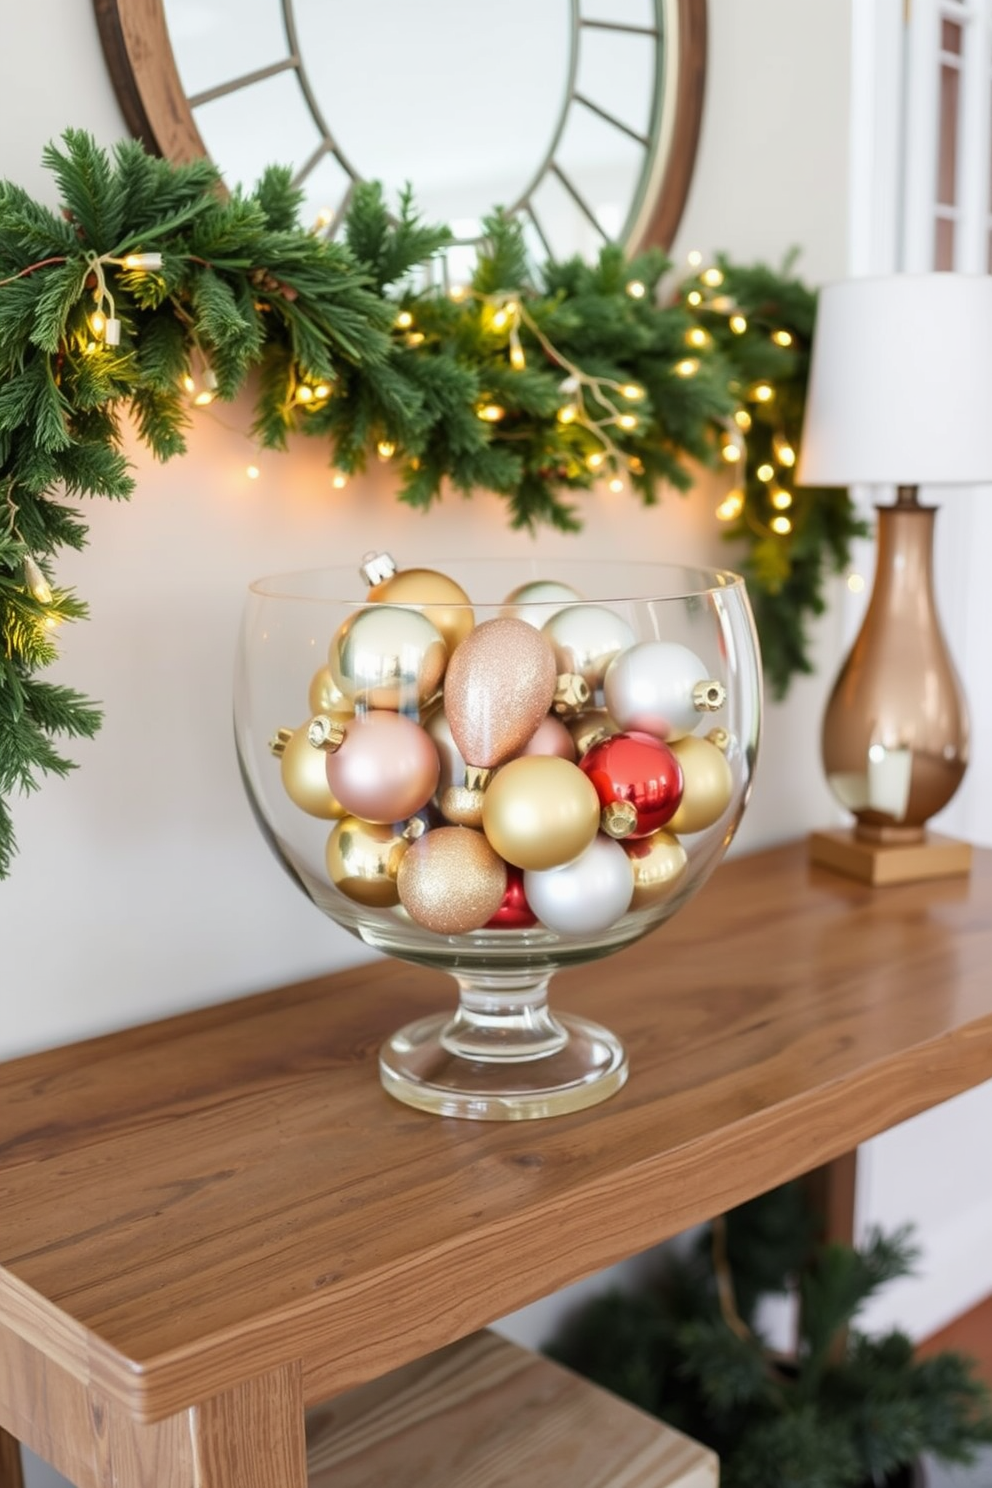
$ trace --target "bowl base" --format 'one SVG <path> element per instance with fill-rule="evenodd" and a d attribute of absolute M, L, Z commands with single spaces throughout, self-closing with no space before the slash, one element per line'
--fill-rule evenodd
<path fill-rule="evenodd" d="M 567 1014 L 556 1014 L 555 1021 L 569 1036 L 562 1047 L 541 1057 L 523 1060 L 471 1059 L 450 1052 L 441 1039 L 451 1015 L 442 1013 L 412 1023 L 391 1036 L 380 1051 L 380 1077 L 387 1092 L 402 1103 L 434 1114 L 478 1120 L 511 1120 L 547 1118 L 583 1109 L 607 1099 L 624 1085 L 628 1074 L 627 1054 L 617 1037 L 598 1024 Z"/>

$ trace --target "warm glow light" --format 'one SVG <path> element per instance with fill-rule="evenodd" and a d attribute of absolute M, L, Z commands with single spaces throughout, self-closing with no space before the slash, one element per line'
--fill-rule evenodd
<path fill-rule="evenodd" d="M 191 395 L 195 392 L 196 386 L 195 379 L 188 373 L 182 377 L 182 385 L 185 391 Z"/>
<path fill-rule="evenodd" d="M 708 332 L 701 327 L 693 327 L 686 333 L 685 340 L 688 345 L 698 348 L 703 348 L 709 345 L 711 339 Z"/>
<path fill-rule="evenodd" d="M 750 431 L 752 424 L 752 418 L 748 410 L 741 408 L 736 411 L 734 415 L 734 420 L 737 425 L 742 431 L 746 432 Z"/>
<path fill-rule="evenodd" d="M 647 292 L 646 287 L 640 280 L 631 280 L 626 285 L 626 292 L 631 298 L 640 299 L 644 297 Z"/>
<path fill-rule="evenodd" d="M 380 459 L 386 461 L 392 458 L 395 453 L 396 447 L 392 441 L 382 440 L 377 443 L 377 452 Z"/>
<path fill-rule="evenodd" d="M 621 392 L 624 397 L 631 401 L 638 401 L 644 398 L 645 394 L 644 389 L 638 385 L 634 384 L 627 384 L 621 387 Z"/>
<path fill-rule="evenodd" d="M 608 482 L 610 491 L 616 493 L 622 492 L 624 488 L 624 481 L 619 477 L 614 477 Z"/>
<path fill-rule="evenodd" d="M 195 406 L 204 407 L 208 406 L 215 400 L 215 392 L 209 388 L 205 388 L 197 392 L 193 400 Z"/>
<path fill-rule="evenodd" d="M 586 458 L 586 464 L 590 470 L 596 470 L 600 468 L 604 462 L 605 456 L 604 451 L 595 451 Z"/>
<path fill-rule="evenodd" d="M 770 482 L 774 476 L 774 467 L 768 463 L 761 463 L 755 472 L 758 479 L 763 482 Z"/>
<path fill-rule="evenodd" d="M 524 352 L 521 345 L 518 342 L 511 345 L 509 356 L 511 366 L 516 370 L 523 370 L 526 365 L 526 360 Z"/>
<path fill-rule="evenodd" d="M 486 422 L 495 423 L 501 421 L 505 416 L 506 409 L 496 403 L 490 403 L 477 406 L 476 411 L 477 417 L 481 420 Z"/>
<path fill-rule="evenodd" d="M 792 529 L 792 523 L 788 516 L 784 515 L 778 515 L 771 520 L 770 526 L 772 531 L 777 535 L 787 535 Z"/>
<path fill-rule="evenodd" d="M 126 255 L 122 261 L 122 266 L 128 270 L 152 270 L 161 269 L 163 262 L 162 254 L 157 252 L 148 252 L 146 253 L 135 253 Z"/>
<path fill-rule="evenodd" d="M 695 268 L 700 266 L 703 260 L 703 256 L 700 250 L 694 249 L 688 252 L 687 257 L 687 262 L 689 266 Z"/>
<path fill-rule="evenodd" d="M 785 489 L 777 489 L 771 495 L 771 502 L 774 508 L 780 511 L 786 510 L 793 504 L 793 497 L 791 492 Z"/>
<path fill-rule="evenodd" d="M 771 338 L 774 343 L 782 347 L 790 347 L 793 343 L 793 336 L 788 330 L 777 330 L 772 333 Z"/>
<path fill-rule="evenodd" d="M 562 424 L 569 424 L 576 419 L 578 410 L 574 404 L 569 403 L 559 408 L 557 412 L 557 419 Z"/>
<path fill-rule="evenodd" d="M 628 457 L 628 468 L 634 474 L 643 474 L 645 468 L 643 463 L 639 457 L 633 456 Z"/>
<path fill-rule="evenodd" d="M 700 277 L 702 282 L 707 286 L 713 288 L 719 287 L 724 281 L 724 274 L 717 268 L 713 267 L 704 271 Z"/>
<path fill-rule="evenodd" d="M 773 438 L 773 447 L 777 461 L 782 466 L 791 467 L 795 465 L 796 459 L 795 451 L 783 435 L 775 434 Z"/>
<path fill-rule="evenodd" d="M 334 218 L 334 213 L 330 208 L 324 207 L 318 213 L 315 222 L 315 230 L 325 229 L 330 226 Z"/>
<path fill-rule="evenodd" d="M 740 446 L 731 439 L 726 439 L 721 447 L 721 453 L 724 460 L 729 463 L 735 463 L 741 459 L 742 451 Z"/>
<path fill-rule="evenodd" d="M 330 396 L 331 390 L 330 386 L 325 383 L 319 383 L 313 388 L 314 397 L 319 400 L 325 400 Z"/>
<path fill-rule="evenodd" d="M 492 320 L 492 325 L 495 330 L 503 330 L 512 318 L 506 308 L 500 308 L 493 313 Z"/>
<path fill-rule="evenodd" d="M 295 399 L 298 404 L 305 404 L 309 403 L 313 400 L 314 394 L 313 390 L 308 384 L 301 384 L 296 388 Z"/>
<path fill-rule="evenodd" d="M 734 488 L 716 508 L 716 517 L 722 521 L 732 521 L 740 515 L 744 506 L 744 494 L 740 489 Z"/>
<path fill-rule="evenodd" d="M 50 605 L 53 597 L 51 589 L 38 563 L 29 553 L 24 559 L 24 574 L 29 589 L 34 598 L 43 605 Z"/>
<path fill-rule="evenodd" d="M 865 579 L 860 573 L 854 572 L 849 575 L 847 581 L 847 588 L 853 593 L 859 593 L 863 591 L 865 586 Z"/>
<path fill-rule="evenodd" d="M 741 314 L 735 314 L 730 316 L 728 323 L 729 327 L 734 334 L 743 334 L 747 329 L 747 322 L 746 317 Z"/>
<path fill-rule="evenodd" d="M 451 299 L 457 302 L 462 301 L 466 296 L 468 292 L 467 286 L 460 284 L 456 284 L 451 286 L 449 293 Z"/>
<path fill-rule="evenodd" d="M 43 624 L 46 631 L 53 632 L 58 629 L 61 622 L 61 617 L 49 615 L 45 617 Z"/>
<path fill-rule="evenodd" d="M 637 427 L 638 420 L 635 415 L 626 413 L 618 416 L 617 420 L 619 427 L 626 431 L 631 431 Z"/>
<path fill-rule="evenodd" d="M 766 403 L 770 401 L 774 398 L 774 390 L 770 384 L 766 383 L 758 383 L 752 390 L 751 396 L 758 402 Z"/>
<path fill-rule="evenodd" d="M 697 290 L 690 290 L 686 296 L 687 302 L 690 306 L 697 307 L 703 303 L 703 296 L 701 292 Z"/>
<path fill-rule="evenodd" d="M 698 370 L 699 364 L 698 360 L 694 358 L 685 358 L 675 364 L 674 370 L 677 375 L 684 378 L 688 378 L 694 376 Z"/>
<path fill-rule="evenodd" d="M 400 329 L 409 329 L 413 324 L 413 314 L 408 310 L 402 310 L 396 315 L 395 325 Z"/>
<path fill-rule="evenodd" d="M 249 464 L 246 468 L 245 475 L 250 480 L 255 480 L 259 479 L 261 473 L 259 468 L 253 464 Z"/>
<path fill-rule="evenodd" d="M 107 321 L 103 313 L 97 309 L 90 318 L 90 324 L 94 335 L 98 337 L 103 337 L 106 329 Z"/>
<path fill-rule="evenodd" d="M 339 473 L 334 475 L 331 483 L 334 489 L 343 489 L 347 483 L 347 477 L 343 474 Z"/>

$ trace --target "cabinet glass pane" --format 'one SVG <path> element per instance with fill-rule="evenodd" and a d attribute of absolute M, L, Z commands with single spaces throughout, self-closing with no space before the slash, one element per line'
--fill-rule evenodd
<path fill-rule="evenodd" d="M 956 200 L 955 186 L 957 153 L 960 83 L 960 72 L 957 64 L 943 63 L 940 70 L 940 108 L 937 189 L 937 201 L 942 205 L 953 206 Z"/>

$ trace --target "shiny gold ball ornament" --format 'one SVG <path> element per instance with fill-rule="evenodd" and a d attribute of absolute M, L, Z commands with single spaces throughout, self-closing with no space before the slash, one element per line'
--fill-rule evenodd
<path fill-rule="evenodd" d="M 374 824 L 347 814 L 338 822 L 328 838 L 325 853 L 327 871 L 332 884 L 353 901 L 374 908 L 390 908 L 399 902 L 397 878 L 401 863 L 410 846 L 409 836 L 390 825 Z"/>
<path fill-rule="evenodd" d="M 692 833 L 702 831 L 716 823 L 729 806 L 733 793 L 733 777 L 730 765 L 722 749 L 705 737 L 689 735 L 671 742 L 670 747 L 682 769 L 684 781 L 683 795 L 679 807 L 666 825 L 675 833 Z"/>
<path fill-rule="evenodd" d="M 468 595 L 460 585 L 442 573 L 427 568 L 413 568 L 399 571 L 369 589 L 369 601 L 422 607 L 422 611 L 442 635 L 450 655 L 474 628 L 474 616 Z"/>
<path fill-rule="evenodd" d="M 270 744 L 271 752 L 279 759 L 282 782 L 287 794 L 294 803 L 309 815 L 326 820 L 334 820 L 345 816 L 345 808 L 338 800 L 328 784 L 324 753 L 310 744 L 308 737 L 309 721 L 294 730 L 280 729 Z"/>
<path fill-rule="evenodd" d="M 576 674 L 584 680 L 591 692 L 601 687 L 607 668 L 619 653 L 634 645 L 636 638 L 631 626 L 620 616 L 606 606 L 586 603 L 568 606 L 560 610 L 545 623 L 543 631 L 555 649 L 558 672 Z"/>
<path fill-rule="evenodd" d="M 324 714 L 334 718 L 343 719 L 353 715 L 354 707 L 335 682 L 329 667 L 324 664 L 312 677 L 308 692 L 308 701 L 311 714 Z"/>
<path fill-rule="evenodd" d="M 495 775 L 484 796 L 483 828 L 490 843 L 504 860 L 525 870 L 548 870 L 574 861 L 597 836 L 601 807 L 595 788 L 577 765 L 555 756 L 526 756 L 511 761 Z"/>
<path fill-rule="evenodd" d="M 330 644 L 328 662 L 332 679 L 349 703 L 364 708 L 417 712 L 422 704 L 435 694 L 443 678 L 448 652 L 440 632 L 422 612 L 397 605 L 380 605 L 361 610 L 344 622 Z"/>
<path fill-rule="evenodd" d="M 443 935 L 463 934 L 483 927 L 499 910 L 506 892 L 507 874 L 506 865 L 481 833 L 462 826 L 435 828 L 425 834 L 403 855 L 397 879 L 400 902 L 414 921 L 432 932 Z"/>
<path fill-rule="evenodd" d="M 558 681 L 553 649 L 545 636 L 520 618 L 497 618 L 480 623 L 451 656 L 445 681 L 445 713 L 457 748 L 467 764 L 491 768 L 510 758 L 526 745 L 550 710 Z"/>
<path fill-rule="evenodd" d="M 662 829 L 648 837 L 624 842 L 623 847 L 630 860 L 634 877 L 634 892 L 630 907 L 634 909 L 650 907 L 663 903 L 674 894 L 684 878 L 688 865 L 688 856 L 686 850 L 673 833 L 666 829 Z"/>

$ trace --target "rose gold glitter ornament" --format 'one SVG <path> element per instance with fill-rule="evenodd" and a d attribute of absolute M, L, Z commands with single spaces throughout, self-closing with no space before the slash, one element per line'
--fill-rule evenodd
<path fill-rule="evenodd" d="M 512 757 L 524 747 L 549 711 L 555 693 L 557 678 L 554 652 L 547 638 L 523 621 L 515 618 L 497 618 L 478 625 L 450 658 L 445 685 L 445 711 L 455 743 L 466 763 L 491 768 Z"/>
<path fill-rule="evenodd" d="M 454 826 L 430 830 L 408 849 L 400 864 L 397 880 L 400 901 L 413 920 L 425 928 L 441 935 L 461 934 L 483 927 L 500 908 L 506 889 L 506 866 L 482 834 L 464 827 Z"/>
<path fill-rule="evenodd" d="M 372 711 L 347 722 L 344 742 L 336 751 L 325 755 L 327 777 L 331 790 L 349 813 L 365 821 L 379 824 L 394 823 L 411 817 L 425 805 L 436 789 L 440 767 L 436 748 L 424 730 L 405 715 L 384 711 Z"/>

